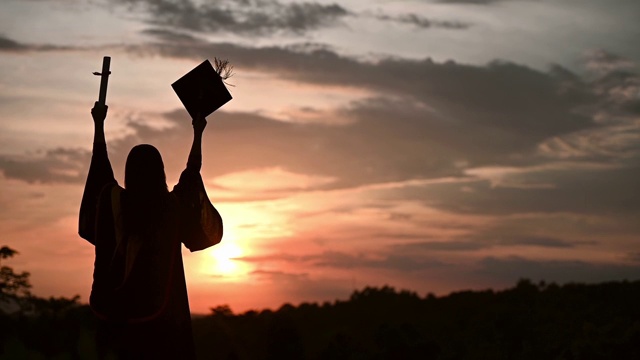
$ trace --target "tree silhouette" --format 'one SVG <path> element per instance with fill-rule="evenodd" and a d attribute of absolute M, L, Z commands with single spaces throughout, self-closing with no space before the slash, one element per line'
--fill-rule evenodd
<path fill-rule="evenodd" d="M 5 305 L 16 305 L 20 306 L 25 304 L 23 300 L 31 296 L 30 290 L 31 286 L 29 280 L 30 272 L 25 272 L 17 273 L 10 267 L 2 264 L 3 260 L 8 259 L 19 253 L 17 251 L 7 246 L 3 246 L 0 250 L 0 278 L 0 301 Z"/>
<path fill-rule="evenodd" d="M 70 298 L 58 297 L 42 298 L 31 294 L 30 272 L 17 272 L 11 267 L 0 263 L 0 322 L 0 360 L 9 359 L 22 359 L 75 358 L 90 359 L 95 358 L 95 349 L 92 335 L 95 330 L 95 323 L 88 307 L 79 305 L 79 295 Z M 0 251 L 0 262 L 18 255 L 17 251 L 7 246 L 1 246 Z"/>

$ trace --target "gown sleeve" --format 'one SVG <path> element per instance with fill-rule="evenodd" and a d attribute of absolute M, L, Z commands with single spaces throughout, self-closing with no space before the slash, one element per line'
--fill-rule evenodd
<path fill-rule="evenodd" d="M 219 213 L 211 203 L 206 192 L 200 172 L 201 160 L 200 156 L 190 156 L 186 169 L 182 173 L 178 183 L 174 188 L 172 192 L 176 197 L 180 205 L 180 209 L 184 225 L 182 241 L 188 249 L 192 252 L 205 249 L 218 243 L 222 240 L 223 226 L 222 219 Z"/>
<path fill-rule="evenodd" d="M 117 184 L 113 172 L 107 153 L 106 144 L 94 143 L 92 157 L 81 203 L 79 217 L 79 235 L 91 243 L 95 245 L 95 235 L 96 217 L 98 202 L 102 189 L 109 184 Z"/>

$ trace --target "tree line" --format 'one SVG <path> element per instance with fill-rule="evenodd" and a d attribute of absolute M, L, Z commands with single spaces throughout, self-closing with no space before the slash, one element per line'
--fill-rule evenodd
<path fill-rule="evenodd" d="M 424 295 L 391 287 L 368 287 L 353 292 L 349 299 L 320 303 L 285 304 L 275 310 L 249 311 L 235 315 L 228 305 L 212 307 L 210 315 L 193 317 L 193 329 L 199 359 L 250 360 L 314 359 L 356 360 L 409 359 L 640 359 L 640 281 L 622 281 L 594 284 L 573 283 L 561 285 L 522 279 L 512 288 L 499 291 L 460 291 L 444 296 Z M 30 294 L 29 273 L 15 273 L 11 267 L 2 266 L 0 272 L 0 359 L 95 359 L 95 340 L 96 322 L 88 306 L 79 302 L 79 297 L 65 298 L 40 298 Z M 0 261 L 15 255 L 16 251 L 3 246 L 0 250 Z"/>

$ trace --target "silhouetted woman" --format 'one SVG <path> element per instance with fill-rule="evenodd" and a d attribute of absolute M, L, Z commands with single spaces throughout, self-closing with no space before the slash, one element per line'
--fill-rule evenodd
<path fill-rule="evenodd" d="M 222 219 L 208 199 L 199 171 L 201 166 L 201 138 L 206 125 L 205 118 L 193 120 L 194 137 L 186 168 L 182 173 L 178 183 L 170 193 L 167 187 L 163 162 L 159 151 L 151 145 L 136 145 L 128 155 L 125 170 L 125 188 L 120 187 L 115 179 L 107 154 L 104 130 L 107 107 L 96 103 L 91 111 L 95 126 L 93 154 L 81 205 L 79 221 L 79 234 L 95 246 L 95 262 L 90 304 L 99 320 L 97 346 L 100 358 L 133 359 L 195 359 L 195 354 L 186 286 L 181 253 L 181 242 L 192 251 L 201 250 L 220 242 L 222 235 Z"/>

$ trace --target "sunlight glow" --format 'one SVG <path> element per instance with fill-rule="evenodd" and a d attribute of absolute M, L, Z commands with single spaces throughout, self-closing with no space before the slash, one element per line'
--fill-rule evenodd
<path fill-rule="evenodd" d="M 220 275 L 237 275 L 239 268 L 238 262 L 233 259 L 243 255 L 243 253 L 240 247 L 233 243 L 225 243 L 223 242 L 211 250 L 210 254 L 214 261 L 214 271 Z"/>
<path fill-rule="evenodd" d="M 235 259 L 242 256 L 246 256 L 247 254 L 242 247 L 238 238 L 237 233 L 233 227 L 229 227 L 225 229 L 225 233 L 221 242 L 206 251 L 208 255 L 203 258 L 200 268 L 203 273 L 213 275 L 217 277 L 234 278 L 240 277 L 246 275 L 249 271 L 248 266 L 244 263 Z"/>

